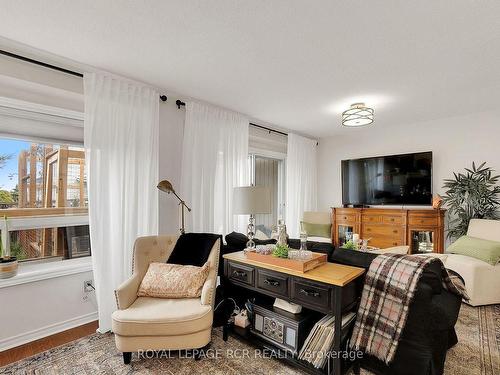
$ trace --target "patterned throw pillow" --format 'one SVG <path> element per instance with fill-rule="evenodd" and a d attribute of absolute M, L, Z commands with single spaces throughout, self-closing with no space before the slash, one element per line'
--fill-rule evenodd
<path fill-rule="evenodd" d="M 138 291 L 138 296 L 143 296 L 161 298 L 191 298 L 200 297 L 203 285 L 207 278 L 210 270 L 210 265 L 207 261 L 202 267 L 163 263 L 151 263 L 142 281 Z"/>

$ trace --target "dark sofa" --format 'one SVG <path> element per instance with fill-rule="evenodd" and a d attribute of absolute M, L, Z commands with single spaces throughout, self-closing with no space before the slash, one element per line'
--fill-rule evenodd
<path fill-rule="evenodd" d="M 461 298 L 445 290 L 442 285 L 441 270 L 439 264 L 433 262 L 425 270 L 418 284 L 414 299 L 410 305 L 408 319 L 404 330 L 393 362 L 389 365 L 371 356 L 366 355 L 361 361 L 361 367 L 369 370 L 377 374 L 392 375 L 426 375 L 443 374 L 444 364 L 447 350 L 458 342 L 454 327 L 457 320 L 461 304 Z M 339 249 L 332 254 L 331 261 L 337 263 L 360 267 L 367 269 L 376 255 L 352 250 Z"/>
<path fill-rule="evenodd" d="M 444 363 L 448 349 L 457 343 L 457 337 L 454 329 L 458 316 L 461 304 L 461 298 L 445 290 L 442 285 L 441 270 L 439 264 L 433 263 L 426 268 L 418 284 L 414 299 L 410 305 L 409 316 L 393 361 L 390 365 L 366 354 L 361 361 L 361 367 L 366 369 L 376 374 L 391 375 L 430 375 L 443 374 Z M 365 268 L 367 270 L 373 260 L 377 255 L 363 252 L 343 249 L 335 249 L 330 243 L 308 242 L 306 247 L 313 251 L 327 253 L 330 262 Z M 226 244 L 222 248 L 224 254 L 244 249 L 247 239 L 245 235 L 234 232 L 226 236 Z M 293 248 L 300 248 L 300 240 L 289 239 L 289 245 Z M 269 243 L 274 240 L 264 242 L 256 240 L 256 244 Z M 360 283 L 359 295 L 362 291 L 362 283 Z"/>
<path fill-rule="evenodd" d="M 224 254 L 243 250 L 248 240 L 247 236 L 243 234 L 235 232 L 233 232 L 225 236 L 225 240 L 226 244 L 223 246 L 222 251 Z M 311 241 L 307 241 L 306 245 L 309 250 L 316 252 L 323 253 L 327 254 L 329 260 L 333 252 L 335 247 L 330 243 L 319 242 Z M 300 248 L 300 239 L 289 239 L 288 244 L 291 248 L 298 249 Z M 277 241 L 272 239 L 266 240 L 262 240 L 254 239 L 256 245 L 265 244 L 273 244 Z"/>

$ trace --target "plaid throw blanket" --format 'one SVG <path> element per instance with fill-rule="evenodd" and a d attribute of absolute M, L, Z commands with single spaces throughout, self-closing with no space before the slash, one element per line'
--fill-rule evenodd
<path fill-rule="evenodd" d="M 414 296 L 417 284 L 426 266 L 433 262 L 439 262 L 441 266 L 443 283 L 444 288 L 468 300 L 463 282 L 456 276 L 449 275 L 440 259 L 433 257 L 393 254 L 384 254 L 375 258 L 371 264 L 366 277 L 359 309 L 351 339 L 351 347 L 356 350 L 360 350 L 372 355 L 388 364 L 392 362 L 398 346 L 400 337 L 405 326 L 408 314 L 409 306 Z"/>

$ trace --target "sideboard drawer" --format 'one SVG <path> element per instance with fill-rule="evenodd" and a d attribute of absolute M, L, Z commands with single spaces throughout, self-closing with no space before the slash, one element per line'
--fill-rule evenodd
<path fill-rule="evenodd" d="M 356 215 L 354 214 L 337 214 L 336 216 L 336 220 L 337 222 L 346 223 L 355 223 L 356 221 Z"/>
<path fill-rule="evenodd" d="M 295 303 L 308 307 L 322 311 L 328 311 L 331 303 L 331 289 L 326 285 L 308 281 L 306 280 L 293 278 L 291 284 L 291 297 Z"/>
<path fill-rule="evenodd" d="M 362 216 L 362 222 L 365 223 L 381 223 L 382 221 L 382 217 L 379 215 L 372 215 L 366 214 Z"/>
<path fill-rule="evenodd" d="M 229 262 L 228 267 L 228 273 L 227 277 L 231 280 L 237 282 L 243 283 L 252 286 L 254 285 L 254 268 L 243 265 L 235 263 Z"/>
<path fill-rule="evenodd" d="M 409 225 L 412 226 L 437 226 L 438 224 L 438 217 L 434 215 L 430 216 L 418 216 L 410 215 L 409 218 Z"/>
<path fill-rule="evenodd" d="M 403 227 L 392 226 L 374 225 L 363 225 L 362 232 L 363 238 L 366 238 L 375 235 L 389 236 L 392 238 L 402 238 L 404 231 Z"/>
<path fill-rule="evenodd" d="M 400 215 L 384 215 L 383 218 L 382 222 L 385 224 L 394 225 L 402 225 L 403 223 L 403 217 Z"/>
<path fill-rule="evenodd" d="M 288 297 L 288 285 L 289 277 L 285 274 L 261 269 L 257 269 L 257 288 L 270 292 L 279 296 Z"/>

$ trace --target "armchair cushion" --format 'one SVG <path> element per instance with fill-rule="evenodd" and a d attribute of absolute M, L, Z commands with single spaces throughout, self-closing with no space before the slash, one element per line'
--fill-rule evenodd
<path fill-rule="evenodd" d="M 151 263 L 145 276 L 142 281 L 138 291 L 138 296 L 144 296 L 162 298 L 187 298 L 200 297 L 203 285 L 207 278 L 210 271 L 210 263 L 206 262 L 202 267 L 160 263 Z"/>
<path fill-rule="evenodd" d="M 218 238 L 222 244 L 222 236 L 217 234 L 203 233 L 186 233 L 181 235 L 177 241 L 173 250 L 167 262 L 171 264 L 190 265 L 199 267 L 205 264 L 207 261 L 211 251 Z"/>
<path fill-rule="evenodd" d="M 118 310 L 113 313 L 112 325 L 112 329 L 115 334 L 126 336 L 163 336 L 182 335 L 201 331 L 211 327 L 213 317 L 211 305 L 201 305 L 200 298 L 180 299 L 165 299 L 146 297 L 138 297 L 131 306 L 124 310 Z"/>

